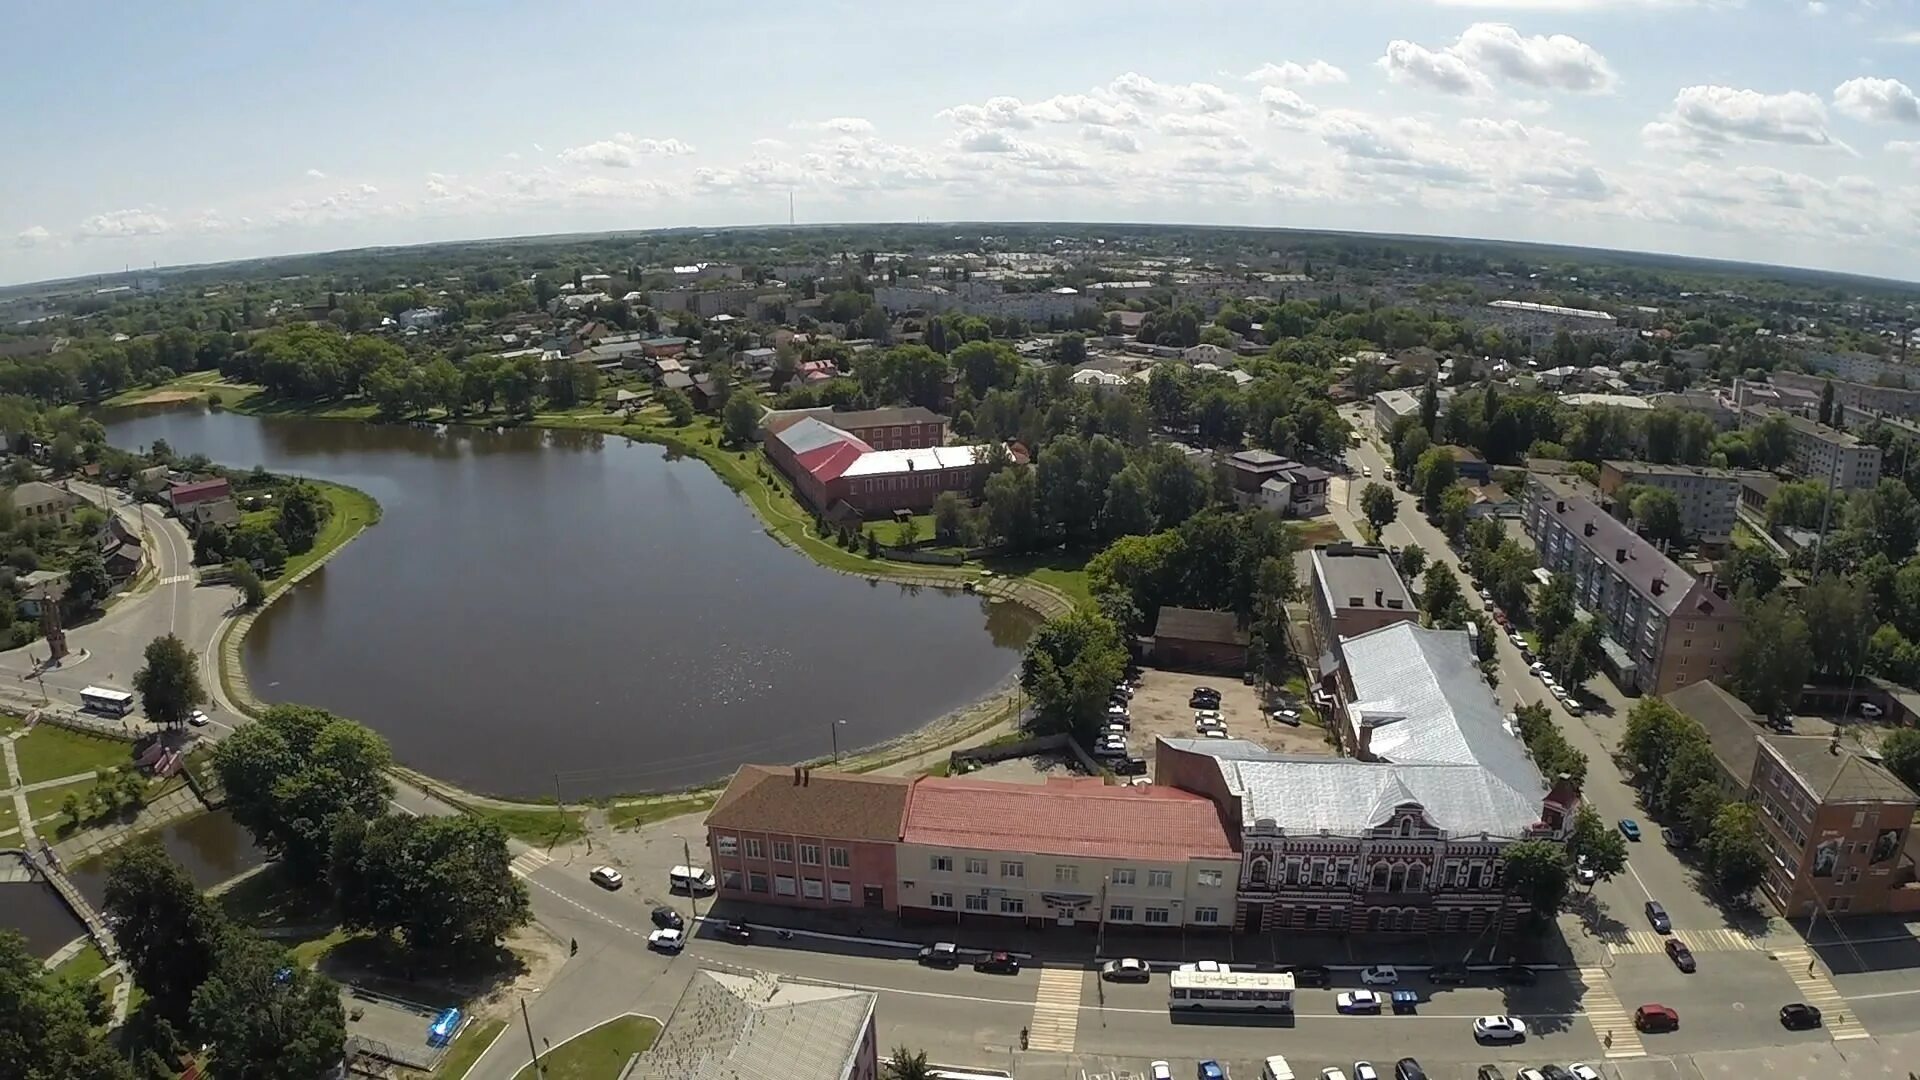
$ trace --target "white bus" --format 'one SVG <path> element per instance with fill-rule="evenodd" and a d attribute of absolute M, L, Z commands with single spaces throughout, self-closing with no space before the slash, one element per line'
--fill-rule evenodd
<path fill-rule="evenodd" d="M 1170 977 L 1169 1008 L 1292 1012 L 1295 980 L 1291 973 L 1217 972 L 1175 970 Z"/>
<path fill-rule="evenodd" d="M 134 708 L 135 700 L 133 695 L 127 692 L 94 686 L 90 686 L 83 689 L 80 693 L 82 704 L 86 710 L 118 717 L 126 716 Z"/>

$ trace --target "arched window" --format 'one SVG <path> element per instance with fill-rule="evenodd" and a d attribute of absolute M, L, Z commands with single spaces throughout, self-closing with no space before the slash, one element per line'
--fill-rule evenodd
<path fill-rule="evenodd" d="M 1411 891 L 1421 891 L 1424 885 L 1425 870 L 1423 864 L 1414 864 L 1408 868 L 1406 880 L 1406 888 Z"/>
<path fill-rule="evenodd" d="M 1388 879 L 1389 869 L 1388 864 L 1383 862 L 1374 864 L 1372 876 L 1372 888 L 1377 891 L 1384 891 L 1388 886 Z"/>
<path fill-rule="evenodd" d="M 1269 871 L 1269 862 L 1264 858 L 1256 858 L 1252 863 L 1250 879 L 1253 884 L 1267 884 Z"/>
<path fill-rule="evenodd" d="M 1410 817 L 1403 817 L 1400 822 L 1399 833 L 1400 837 L 1410 837 L 1412 833 L 1412 822 Z"/>

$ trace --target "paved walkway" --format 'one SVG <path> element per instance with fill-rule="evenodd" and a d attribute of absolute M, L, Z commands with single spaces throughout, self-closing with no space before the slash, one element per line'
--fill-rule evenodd
<path fill-rule="evenodd" d="M 53 851 L 63 864 L 76 863 L 119 846 L 135 835 L 157 828 L 172 821 L 203 811 L 205 807 L 189 787 L 182 786 L 149 803 L 130 821 L 116 821 L 104 826 L 86 830 L 54 846 Z"/>

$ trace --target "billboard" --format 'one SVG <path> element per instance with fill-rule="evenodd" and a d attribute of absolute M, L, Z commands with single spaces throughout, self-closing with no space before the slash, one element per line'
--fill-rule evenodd
<path fill-rule="evenodd" d="M 1882 829 L 1877 835 L 1870 852 L 1870 864 L 1878 864 L 1891 860 L 1899 853 L 1901 846 L 1902 830 L 1898 828 Z"/>
<path fill-rule="evenodd" d="M 1836 838 L 1821 842 L 1816 848 L 1811 872 L 1813 877 L 1833 877 L 1842 841 Z"/>

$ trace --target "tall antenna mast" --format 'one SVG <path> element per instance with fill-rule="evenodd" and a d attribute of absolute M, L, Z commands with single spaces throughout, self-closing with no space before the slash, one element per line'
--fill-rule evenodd
<path fill-rule="evenodd" d="M 794 205 L 794 195 L 792 189 L 790 189 L 789 196 L 789 224 L 791 228 L 795 224 Z"/>

